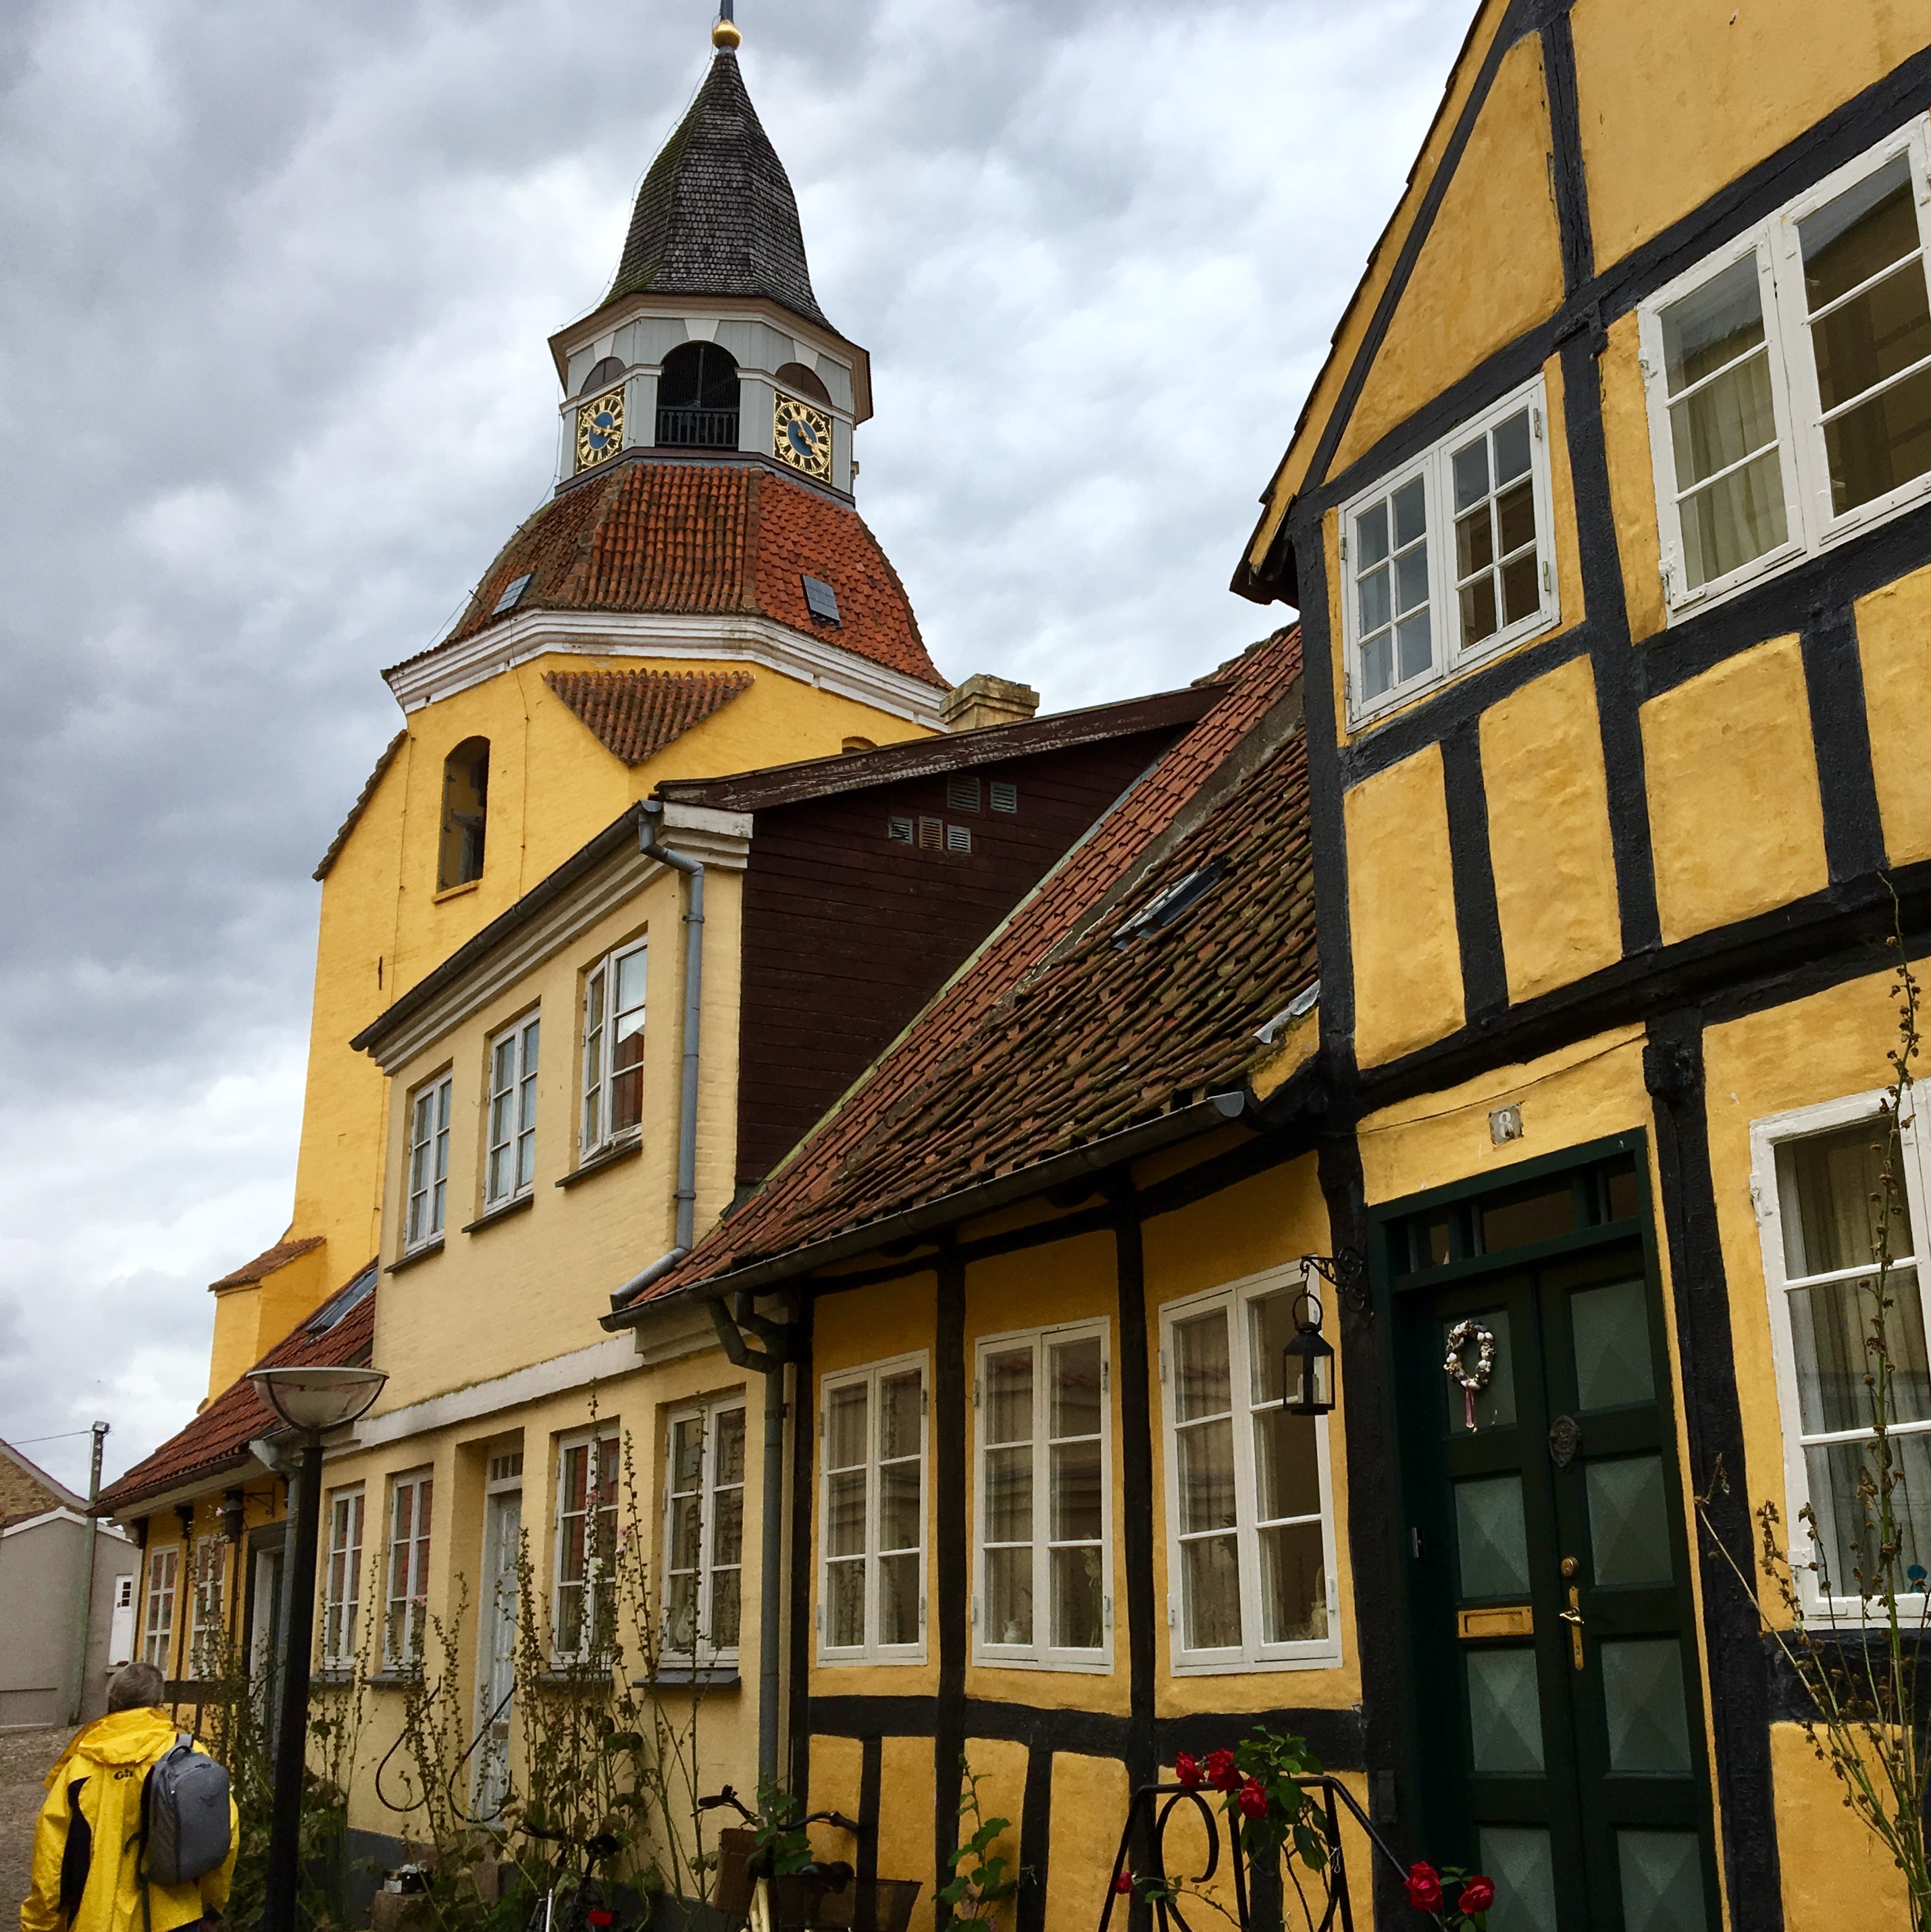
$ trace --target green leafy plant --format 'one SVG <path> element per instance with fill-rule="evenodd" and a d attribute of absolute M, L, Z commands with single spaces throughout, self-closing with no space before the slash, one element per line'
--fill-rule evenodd
<path fill-rule="evenodd" d="M 984 1817 L 979 1793 L 981 1776 L 974 1773 L 963 1754 L 958 1762 L 962 1790 L 957 1813 L 963 1838 L 947 1859 L 953 1876 L 936 1894 L 937 1900 L 950 1911 L 952 1924 L 984 1925 L 995 1923 L 999 1905 L 1017 1894 L 1024 1872 L 992 1849 L 999 1839 L 1011 1828 L 1011 1821 L 1002 1816 Z"/>

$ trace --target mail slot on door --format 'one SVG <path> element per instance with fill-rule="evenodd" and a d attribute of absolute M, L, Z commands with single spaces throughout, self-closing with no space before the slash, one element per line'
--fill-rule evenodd
<path fill-rule="evenodd" d="M 1527 1636 L 1533 1634 L 1533 1606 L 1523 1604 L 1458 1611 L 1458 1636 L 1464 1640 Z"/>

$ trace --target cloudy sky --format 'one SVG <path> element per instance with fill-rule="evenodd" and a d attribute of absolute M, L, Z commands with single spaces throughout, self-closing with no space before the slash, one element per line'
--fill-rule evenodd
<path fill-rule="evenodd" d="M 398 718 L 377 670 L 431 644 L 550 478 L 556 395 L 544 338 L 599 298 L 617 260 L 636 182 L 702 74 L 710 0 L 15 0 L 0 10 L 0 1432 L 71 1481 L 84 1479 L 87 1421 L 109 1420 L 110 1476 L 182 1424 L 204 1389 L 212 1279 L 278 1238 L 289 1214 L 318 890 L 309 872 Z M 862 507 L 899 568 L 941 670 L 1023 678 L 1061 709 L 1189 680 L 1268 627 L 1224 586 L 1334 322 L 1401 186 L 1467 23 L 1470 0 L 740 0 L 746 82 L 797 189 L 818 295 L 834 322 L 872 351 L 877 416 L 861 434 Z"/>

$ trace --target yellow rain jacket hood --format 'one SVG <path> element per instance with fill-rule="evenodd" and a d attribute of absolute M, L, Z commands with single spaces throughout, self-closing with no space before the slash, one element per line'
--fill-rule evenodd
<path fill-rule="evenodd" d="M 20 1908 L 22 1932 L 170 1932 L 226 1905 L 235 1861 L 239 1821 L 230 1798 L 230 1851 L 224 1864 L 195 1882 L 145 1887 L 138 1874 L 142 1792 L 148 1770 L 176 1742 L 177 1731 L 164 1713 L 150 1707 L 110 1713 L 80 1732 L 47 1775 L 48 1794 L 36 1826 L 31 1892 Z"/>

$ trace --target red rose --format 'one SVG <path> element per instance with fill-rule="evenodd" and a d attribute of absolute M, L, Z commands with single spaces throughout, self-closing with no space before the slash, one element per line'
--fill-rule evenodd
<path fill-rule="evenodd" d="M 1125 1870 L 1116 1874 L 1112 1888 L 1116 1894 L 1131 1895 L 1134 1892 L 1134 1882 L 1132 1875 Z"/>
<path fill-rule="evenodd" d="M 1174 1764 L 1175 1780 L 1185 1789 L 1190 1790 L 1197 1789 L 1201 1780 L 1202 1773 L 1200 1766 L 1191 1754 L 1182 1752 L 1176 1754 Z"/>
<path fill-rule="evenodd" d="M 586 1914 L 588 1924 L 593 1928 L 607 1928 L 614 1923 L 614 1914 L 608 1910 L 593 1910 Z"/>
<path fill-rule="evenodd" d="M 1232 1793 L 1239 1789 L 1242 1779 L 1232 1751 L 1224 1748 L 1211 1752 L 1205 1761 L 1205 1773 L 1208 1781 L 1214 1788 L 1224 1793 Z"/>
<path fill-rule="evenodd" d="M 1469 1879 L 1463 1886 L 1460 1894 L 1458 1910 L 1466 1914 L 1484 1913 L 1493 1906 L 1495 1894 L 1494 1883 L 1488 1876 L 1478 1874 Z"/>
<path fill-rule="evenodd" d="M 1268 1808 L 1268 1797 L 1265 1789 L 1257 1778 L 1249 1776 L 1239 1789 L 1236 1801 L 1241 1813 L 1249 1820 L 1258 1820 L 1266 1816 Z"/>
<path fill-rule="evenodd" d="M 1409 1903 L 1416 1910 L 1429 1912 L 1438 1912 L 1443 1902 L 1440 1880 L 1436 1869 L 1425 1862 L 1417 1862 L 1412 1864 L 1405 1884 Z"/>

